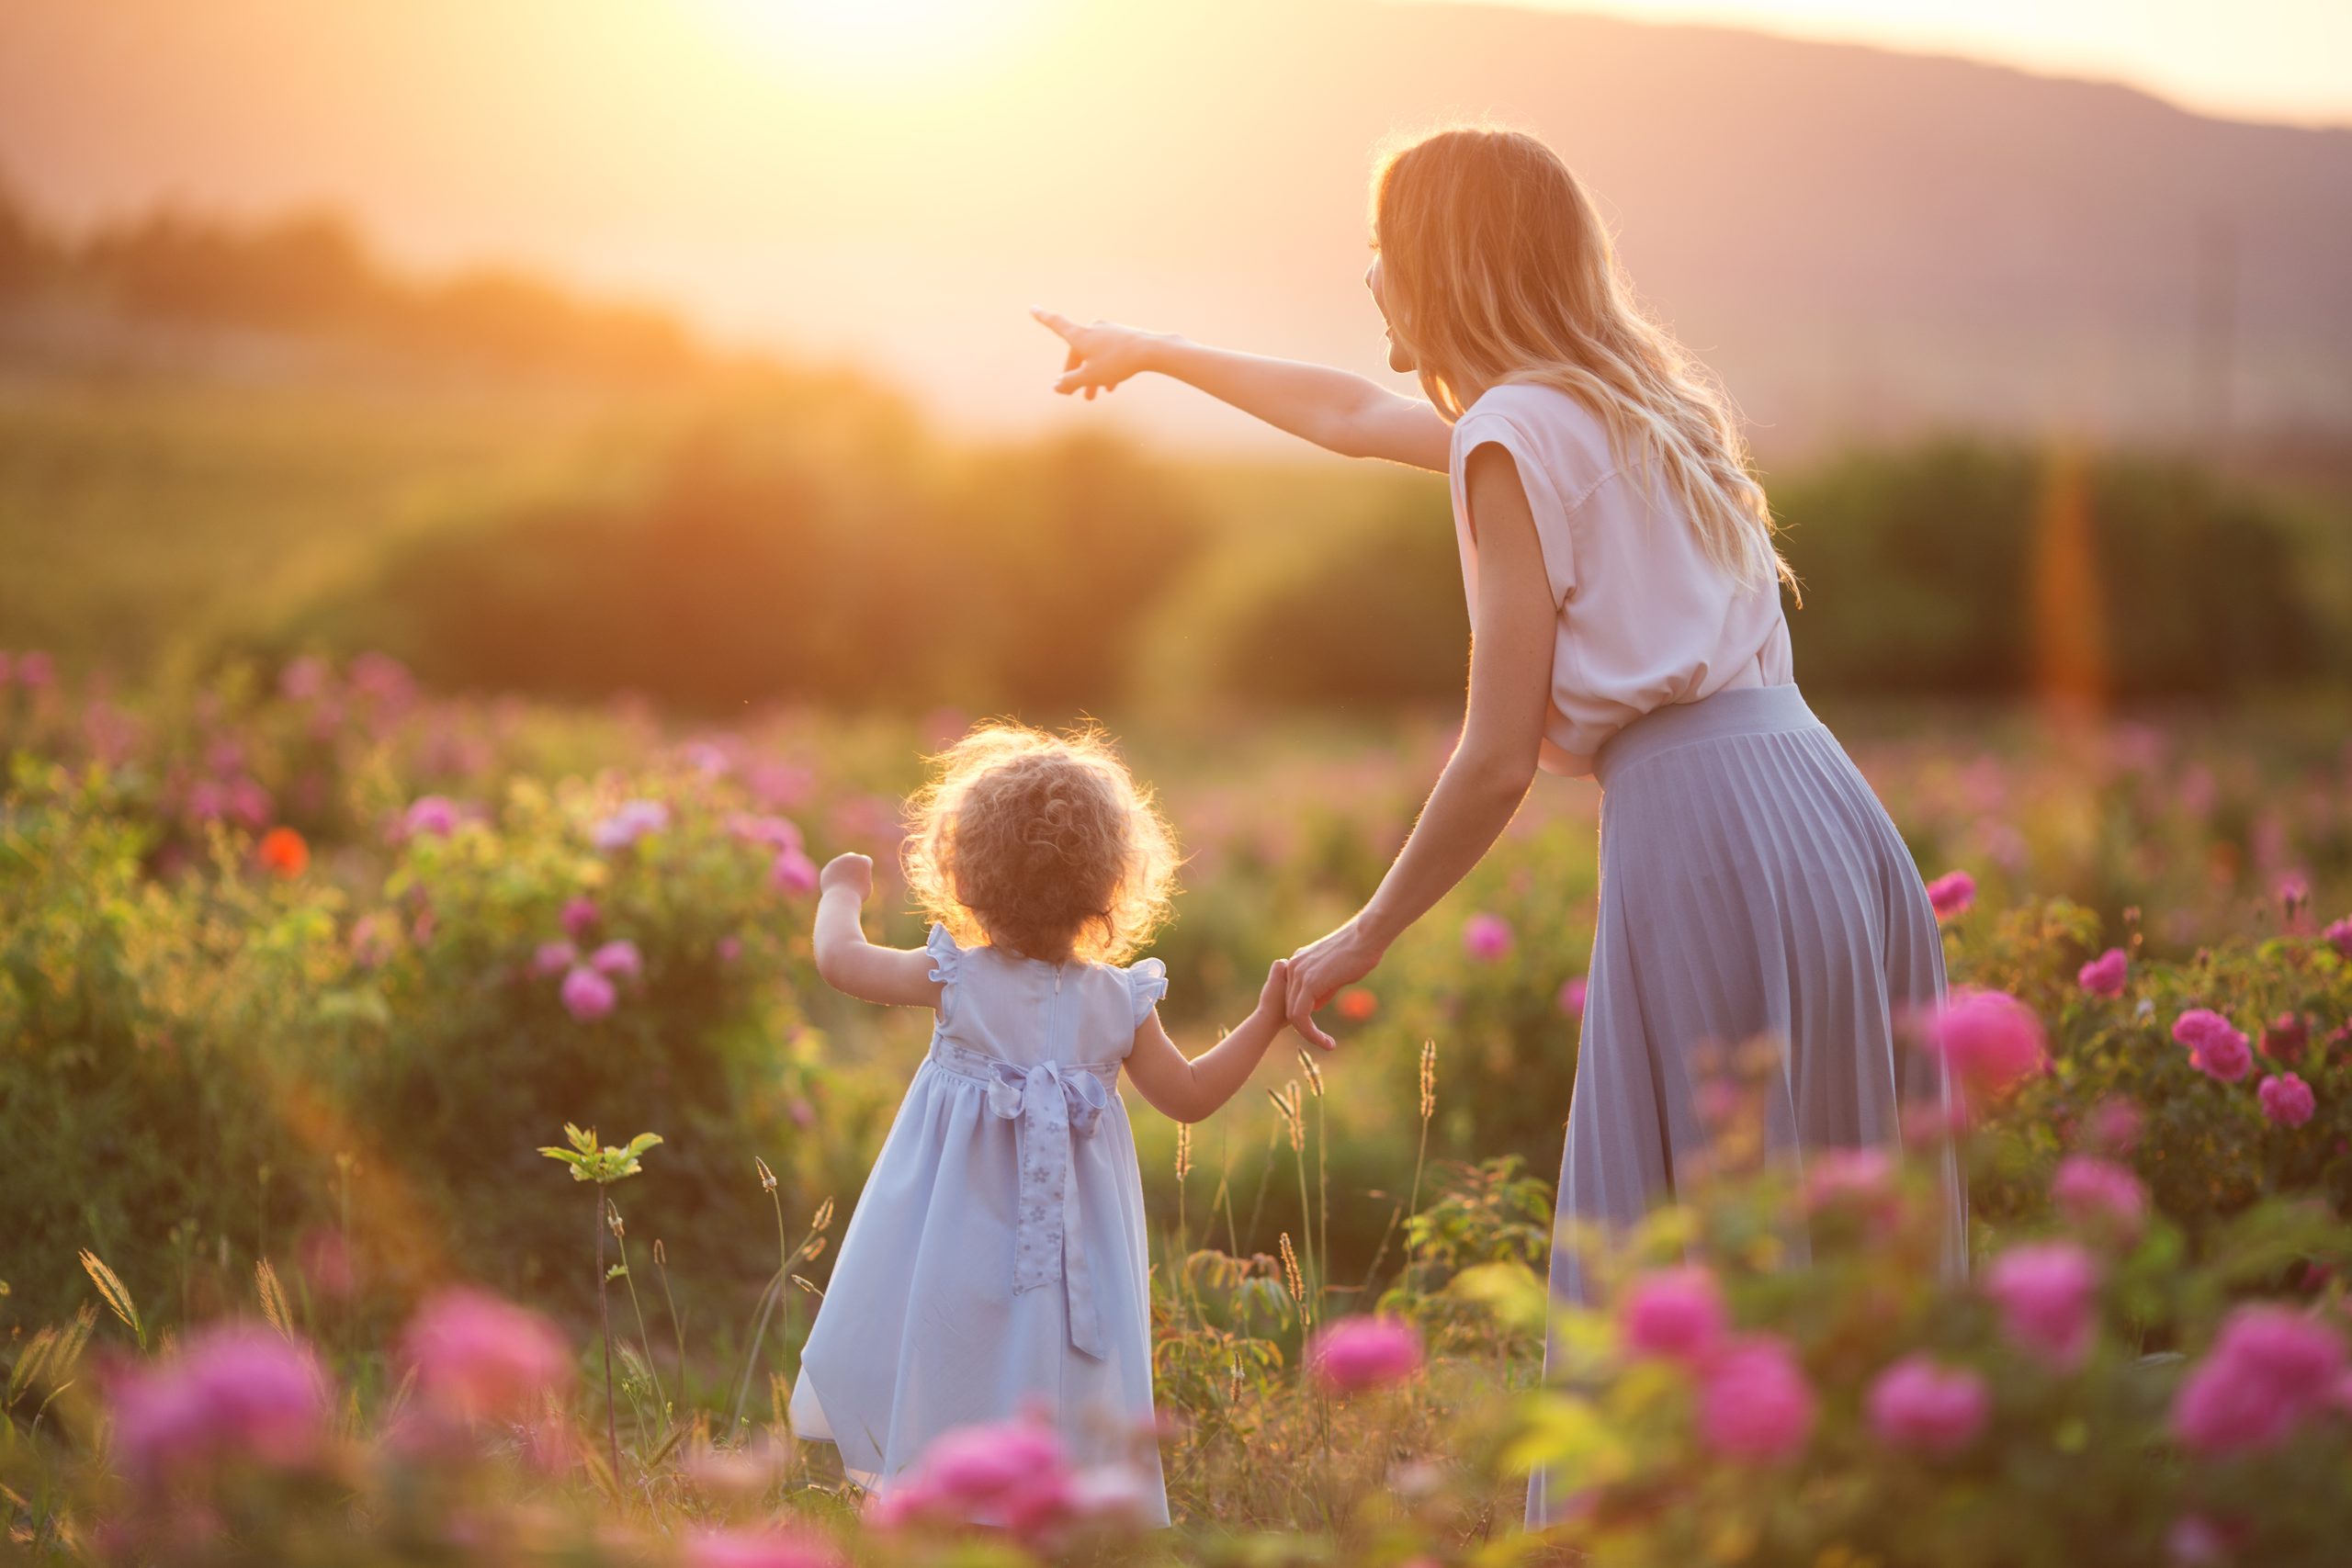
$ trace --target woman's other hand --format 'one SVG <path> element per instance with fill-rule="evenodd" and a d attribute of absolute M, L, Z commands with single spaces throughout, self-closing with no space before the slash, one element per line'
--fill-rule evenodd
<path fill-rule="evenodd" d="M 1159 335 L 1124 325 L 1098 321 L 1082 326 L 1055 312 L 1033 308 L 1033 317 L 1062 339 L 1068 347 L 1065 369 L 1053 389 L 1063 395 L 1082 391 L 1091 401 L 1100 391 L 1111 391 L 1126 379 L 1151 367 L 1148 362 L 1151 348 L 1159 341 Z"/>

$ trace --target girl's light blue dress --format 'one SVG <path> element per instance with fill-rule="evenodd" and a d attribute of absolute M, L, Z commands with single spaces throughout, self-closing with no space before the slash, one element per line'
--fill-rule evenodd
<path fill-rule="evenodd" d="M 935 925 L 927 943 L 942 989 L 933 1039 L 855 1208 L 808 1346 L 789 1409 L 798 1435 L 837 1444 L 846 1473 L 868 1488 L 887 1489 L 942 1432 L 1040 1410 L 1052 1419 L 1079 1464 L 1121 1461 L 1136 1466 L 1159 1523 L 1168 1516 L 1154 1437 L 1147 1235 L 1136 1153 L 1115 1081 L 1138 1028 L 1166 991 L 1165 965 L 1150 958 L 1127 967 L 1029 960 L 985 946 L 964 950 Z"/>

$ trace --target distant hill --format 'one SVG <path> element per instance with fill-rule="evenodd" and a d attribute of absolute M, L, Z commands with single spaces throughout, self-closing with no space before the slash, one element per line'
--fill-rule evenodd
<path fill-rule="evenodd" d="M 2352 428 L 2352 133 L 2214 121 L 2126 89 L 1882 51 L 1543 12 L 1351 0 L 1193 0 L 1184 5 L 1035 3 L 1037 24 L 1001 58 L 944 81 L 841 77 L 763 57 L 710 22 L 721 6 L 585 6 L 570 0 L 420 0 L 396 6 L 325 6 L 303 0 L 124 1 L 119 7 L 0 6 L 0 156 L 41 204 L 77 215 L 139 210 L 160 197 L 250 213 L 328 202 L 350 209 L 405 258 L 496 254 L 586 281 L 665 296 L 718 335 L 860 359 L 967 426 L 1118 419 L 1173 440 L 1231 440 L 1243 423 L 1163 388 L 1076 410 L 1043 394 L 1051 352 L 1021 313 L 1034 299 L 1373 368 L 1378 334 L 1361 289 L 1368 151 L 1392 129 L 1473 112 L 1521 121 L 1554 141 L 1603 195 L 1645 293 L 1726 377 L 1770 451 L 1950 424 L 2156 440 L 2201 436 L 2215 424 L 2338 440 Z"/>

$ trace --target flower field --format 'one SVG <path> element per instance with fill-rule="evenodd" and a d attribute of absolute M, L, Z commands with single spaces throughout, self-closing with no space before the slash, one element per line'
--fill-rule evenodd
<path fill-rule="evenodd" d="M 909 1488 L 870 1506 L 781 1414 L 835 1242 L 924 1040 L 925 1020 L 847 1004 L 816 981 L 807 932 L 818 862 L 846 849 L 891 862 L 899 795 L 963 717 L 858 721 L 783 714 L 689 728 L 643 711 L 428 697 L 390 660 L 232 671 L 198 687 L 128 694 L 80 688 L 21 652 L 0 666 L 0 1508 L 13 1552 L 43 1562 L 1020 1563 L 2325 1563 L 2352 1530 L 2352 749 L 2328 715 L 2045 726 L 2022 716 L 1832 714 L 1933 880 L 1957 992 L 1905 1048 L 1939 1051 L 1970 1086 L 1967 1118 L 1909 1130 L 1916 1152 L 1956 1142 L 1969 1175 L 1973 1269 L 1940 1278 L 1928 1171 L 1866 1153 L 1781 1169 L 1760 1148 L 1747 1092 L 1769 1054 L 1729 1041 L 1716 1056 L 1717 1162 L 1634 1237 L 1562 1235 L 1612 1287 L 1609 1310 L 1549 1318 L 1541 1285 L 1595 891 L 1591 786 L 1545 784 L 1513 828 L 1518 852 L 1482 870 L 1334 1008 L 1343 1049 L 1312 1061 L 1278 1049 L 1245 1103 L 1189 1131 L 1135 1109 L 1152 1220 L 1159 1431 L 1176 1530 L 1137 1531 L 1124 1471 L 1071 1468 L 1045 1432 L 1017 1424 L 943 1441 Z M 1269 959 L 1325 931 L 1376 882 L 1445 748 L 1441 725 L 1302 728 L 1142 724 L 1124 738 L 1190 855 L 1166 958 L 1170 1029 L 1193 1051 L 1248 1007 Z M 1564 1520 L 1541 1537 L 1517 1528 L 1529 1474 L 1541 1472 Z M 875 903 L 888 941 L 921 940 L 887 874 Z"/>

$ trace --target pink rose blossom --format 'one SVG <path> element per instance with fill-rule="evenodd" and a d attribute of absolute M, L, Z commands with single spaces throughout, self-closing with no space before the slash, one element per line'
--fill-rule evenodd
<path fill-rule="evenodd" d="M 2109 1098 L 2094 1107 L 2086 1122 L 2086 1136 L 2091 1147 L 2114 1155 L 2128 1153 L 2136 1145 L 2145 1119 L 2137 1105 L 2128 1099 Z"/>
<path fill-rule="evenodd" d="M 2126 1240 L 2137 1237 L 2145 1223 L 2148 1195 L 2133 1173 L 2120 1166 L 2094 1156 L 2075 1155 L 2062 1160 L 2052 1184 L 2052 1199 L 2073 1225 L 2111 1233 Z"/>
<path fill-rule="evenodd" d="M 1973 904 L 1977 886 L 1973 876 L 1965 871 L 1953 871 L 1928 884 L 1926 890 L 1932 908 L 1939 919 L 1962 914 Z"/>
<path fill-rule="evenodd" d="M 2192 1009 L 2179 1015 L 2172 1031 L 2174 1041 L 2190 1049 L 2192 1065 L 2218 1081 L 2233 1084 L 2243 1078 L 2251 1067 L 2252 1055 L 2247 1037 L 2221 1015 L 2208 1009 Z"/>
<path fill-rule="evenodd" d="M 200 1329 L 176 1352 L 132 1371 L 110 1393 L 116 1448 L 126 1473 L 144 1483 L 215 1464 L 251 1461 L 280 1469 L 300 1466 L 313 1457 L 324 1438 L 330 1402 L 324 1378 L 311 1349 L 258 1325 L 231 1323 Z"/>
<path fill-rule="evenodd" d="M 1727 1329 L 1727 1314 L 1715 1279 L 1704 1267 L 1690 1265 L 1652 1271 L 1637 1277 L 1626 1288 L 1617 1308 L 1618 1327 L 1627 1349 L 1635 1355 L 1670 1359 L 1696 1367 L 1721 1348 Z"/>
<path fill-rule="evenodd" d="M 2345 918 L 2333 922 L 2324 930 L 2324 938 L 2340 956 L 2352 960 L 2352 918 Z"/>
<path fill-rule="evenodd" d="M 1803 1190 L 1804 1204 L 1809 1211 L 1852 1204 L 1872 1204 L 1885 1200 L 1894 1191 L 1894 1171 L 1892 1158 L 1883 1148 L 1827 1148 L 1815 1155 L 1806 1166 Z"/>
<path fill-rule="evenodd" d="M 540 943 L 536 951 L 533 963 L 533 973 L 543 978 L 565 972 L 578 963 L 580 954 L 576 946 L 570 941 L 553 941 Z"/>
<path fill-rule="evenodd" d="M 2030 1009 L 2006 993 L 1963 987 L 1955 989 L 1928 1029 L 1928 1042 L 1968 1089 L 1996 1097 L 2045 1067 L 2046 1058 L 2041 1024 Z"/>
<path fill-rule="evenodd" d="M 1472 959 L 1483 963 L 1496 962 L 1508 954 L 1514 942 L 1510 926 L 1500 917 L 1485 911 L 1470 916 L 1464 925 L 1462 938 L 1464 950 Z"/>
<path fill-rule="evenodd" d="M 2098 1279 L 2098 1265 L 2091 1256 L 2076 1244 L 2063 1241 L 2023 1244 L 2010 1248 L 1994 1261 L 1986 1285 L 1987 1292 L 2001 1309 L 2005 1331 L 2012 1341 L 2054 1369 L 2069 1371 L 2087 1356 L 2097 1325 L 2093 1307 Z"/>
<path fill-rule="evenodd" d="M 15 661 L 15 673 L 17 683 L 28 691 L 42 690 L 53 685 L 55 681 L 54 662 L 51 655 L 41 650 L 27 650 L 17 655 Z"/>
<path fill-rule="evenodd" d="M 667 829 L 672 818 L 668 807 L 661 802 L 645 799 L 632 799 L 625 803 L 592 830 L 592 841 L 598 850 L 611 852 L 630 847 L 648 836 Z"/>
<path fill-rule="evenodd" d="M 1974 1442 L 1987 1425 L 1991 1407 L 1990 1392 L 1983 1378 L 1970 1370 L 1939 1368 L 1924 1354 L 1903 1359 L 1882 1373 L 1869 1391 L 1866 1408 L 1873 1433 L 1890 1445 L 1940 1456 L 1958 1452 Z"/>
<path fill-rule="evenodd" d="M 841 1568 L 845 1560 L 829 1546 L 805 1537 L 771 1530 L 706 1529 L 688 1535 L 681 1559 L 684 1568 Z"/>
<path fill-rule="evenodd" d="M 1702 1439 L 1712 1450 L 1730 1458 L 1760 1462 L 1783 1461 L 1804 1450 L 1817 1414 L 1815 1397 L 1789 1346 L 1777 1338 L 1759 1337 L 1736 1341 L 1710 1360 L 1703 1372 L 1699 1395 L 1698 1422 Z"/>
<path fill-rule="evenodd" d="M 455 832 L 462 820 L 462 809 L 447 797 L 437 795 L 427 795 L 413 801 L 403 815 L 402 825 L 405 834 L 410 837 L 447 837 Z"/>
<path fill-rule="evenodd" d="M 642 973 L 642 959 L 635 942 L 626 940 L 616 940 L 602 944 L 588 959 L 589 967 L 608 977 L 636 977 Z"/>
<path fill-rule="evenodd" d="M 594 900 L 584 896 L 576 896 L 567 901 L 560 911 L 560 922 L 568 934 L 575 941 L 583 940 L 587 932 L 596 925 L 600 918 L 599 908 Z"/>
<path fill-rule="evenodd" d="M 2343 1340 L 2333 1327 L 2286 1306 L 2253 1303 L 2232 1311 L 2208 1356 L 2180 1386 L 2171 1414 L 2172 1433 L 2186 1448 L 2202 1454 L 2233 1454 L 2271 1448 L 2285 1440 L 2308 1417 L 2327 1408 L 2346 1371 Z"/>
<path fill-rule="evenodd" d="M 566 975 L 560 990 L 561 1003 L 575 1019 L 585 1021 L 602 1019 L 614 1010 L 617 998 L 617 993 L 611 980 L 593 968 L 579 965 Z"/>
<path fill-rule="evenodd" d="M 2292 1011 L 2279 1014 L 2265 1027 L 2260 1043 L 2261 1052 L 2275 1060 L 2290 1062 L 2299 1060 L 2308 1046 L 2310 1035 L 2309 1024 L 2302 1015 Z"/>
<path fill-rule="evenodd" d="M 548 1395 L 560 1392 L 570 1380 L 572 1361 L 565 1343 L 551 1324 L 536 1314 L 480 1291 L 456 1287 L 429 1298 L 410 1322 L 402 1340 L 402 1355 L 413 1371 L 420 1397 L 435 1413 L 461 1421 L 520 1421 L 534 1416 Z"/>
<path fill-rule="evenodd" d="M 788 848 L 778 852 L 772 863 L 769 879 L 771 887 L 778 891 L 796 896 L 805 895 L 816 888 L 820 873 L 814 862 L 800 849 Z"/>
<path fill-rule="evenodd" d="M 1565 1017 L 1581 1019 L 1584 1014 L 1588 995 L 1589 980 L 1579 976 L 1564 983 L 1557 996 L 1558 1009 Z"/>
<path fill-rule="evenodd" d="M 2129 971 L 2129 960 L 2124 949 L 2109 948 L 2098 957 L 2082 965 L 2077 974 L 2078 986 L 2087 993 L 2107 998 L 2120 997 L 2125 987 Z"/>
<path fill-rule="evenodd" d="M 779 816 L 736 812 L 728 817 L 727 827 L 730 834 L 742 841 L 775 851 L 805 850 L 801 830 L 789 819 Z"/>
<path fill-rule="evenodd" d="M 2289 1128 L 2300 1127 L 2311 1120 L 2315 1111 L 2315 1097 L 2310 1086 L 2297 1075 L 2291 1072 L 2265 1077 L 2258 1087 L 2258 1098 L 2264 1114 L 2273 1124 Z"/>
<path fill-rule="evenodd" d="M 1357 1393 L 1397 1383 L 1413 1376 L 1421 1368 L 1423 1357 L 1419 1336 L 1412 1326 L 1397 1319 L 1359 1316 L 1340 1319 L 1316 1333 L 1306 1348 L 1306 1362 L 1312 1377 L 1326 1389 L 1340 1393 Z"/>

